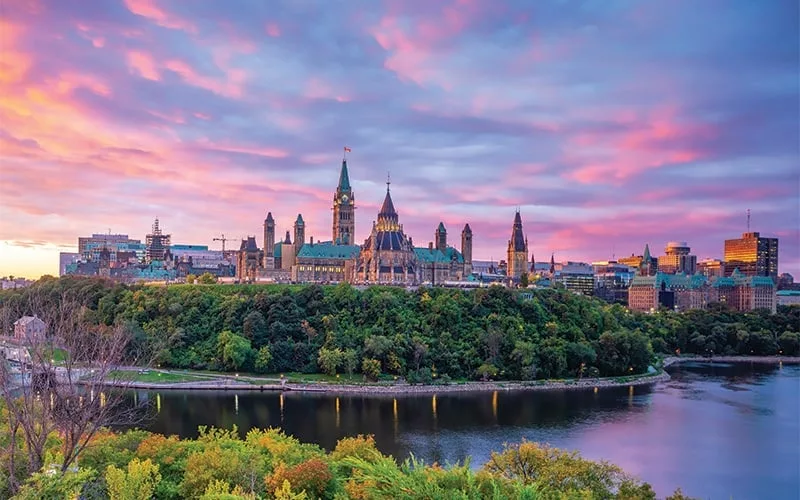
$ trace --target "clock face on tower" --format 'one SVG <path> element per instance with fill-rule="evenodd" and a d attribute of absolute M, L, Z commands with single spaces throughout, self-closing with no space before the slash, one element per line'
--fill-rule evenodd
<path fill-rule="evenodd" d="M 349 199 L 350 198 L 346 195 L 343 195 L 341 199 L 344 204 L 348 203 Z"/>

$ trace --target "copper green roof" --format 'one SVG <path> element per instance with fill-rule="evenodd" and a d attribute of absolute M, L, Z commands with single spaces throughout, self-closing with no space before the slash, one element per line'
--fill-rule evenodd
<path fill-rule="evenodd" d="M 280 258 L 282 254 L 282 243 L 279 243 L 274 246 L 273 252 L 273 256 L 276 258 Z"/>
<path fill-rule="evenodd" d="M 326 242 L 327 243 L 304 244 L 296 257 L 300 258 L 339 259 L 346 260 L 355 258 L 360 253 L 360 246 L 356 245 L 333 245 L 332 243 Z"/>
<path fill-rule="evenodd" d="M 447 263 L 451 260 L 443 253 L 439 250 L 435 248 L 431 249 L 424 247 L 417 248 L 413 248 L 418 262 L 430 264 L 431 263 Z"/>
<path fill-rule="evenodd" d="M 443 223 L 444 222 L 440 222 L 439 227 L 438 225 L 437 232 L 440 233 L 446 233 L 446 229 Z"/>
<path fill-rule="evenodd" d="M 338 190 L 342 192 L 349 192 L 351 189 L 348 172 L 346 160 L 342 161 L 338 187 Z"/>
<path fill-rule="evenodd" d="M 668 274 L 658 272 L 652 276 L 635 276 L 631 282 L 631 286 L 644 286 L 656 288 L 660 288 L 663 282 L 668 289 L 678 288 L 693 289 L 702 288 L 708 281 L 704 275 Z"/>
<path fill-rule="evenodd" d="M 304 221 L 301 214 L 298 214 L 296 221 L 296 224 L 304 224 Z"/>

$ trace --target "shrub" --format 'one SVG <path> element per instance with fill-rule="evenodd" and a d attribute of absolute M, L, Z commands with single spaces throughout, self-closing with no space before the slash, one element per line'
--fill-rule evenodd
<path fill-rule="evenodd" d="M 293 491 L 304 491 L 312 497 L 321 497 L 328 487 L 333 477 L 333 475 L 327 463 L 320 459 L 314 458 L 291 467 L 280 464 L 273 473 L 265 478 L 265 481 L 268 491 L 275 493 L 283 487 L 285 481 L 288 481 Z"/>

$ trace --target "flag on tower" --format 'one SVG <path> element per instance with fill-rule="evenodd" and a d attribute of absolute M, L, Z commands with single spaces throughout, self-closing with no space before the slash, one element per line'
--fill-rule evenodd
<path fill-rule="evenodd" d="M 351 152 L 351 148 L 345 146 L 344 149 L 345 152 Z"/>

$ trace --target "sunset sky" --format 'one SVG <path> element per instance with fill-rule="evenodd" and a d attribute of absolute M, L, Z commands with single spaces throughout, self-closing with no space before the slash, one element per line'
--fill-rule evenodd
<path fill-rule="evenodd" d="M 344 146 L 352 148 L 348 162 L 357 205 L 357 241 L 366 238 L 384 195 L 387 171 L 391 171 L 393 200 L 406 231 L 419 246 L 428 243 L 441 219 L 455 244 L 466 221 L 474 231 L 475 259 L 504 258 L 515 210 L 519 207 L 536 260 L 603 260 L 641 252 L 646 242 L 657 256 L 669 240 L 686 240 L 699 258 L 722 257 L 723 241 L 746 231 L 746 209 L 752 209 L 752 230 L 780 238 L 780 271 L 800 276 L 799 16 L 797 0 L 532 1 L 219 0 L 0 0 L 0 275 L 35 276 L 58 273 L 58 251 L 76 251 L 78 236 L 110 231 L 142 239 L 157 215 L 174 242 L 220 246 L 212 237 L 258 235 L 267 212 L 273 213 L 280 236 L 302 212 L 309 237 L 331 239 L 331 204 Z"/>

